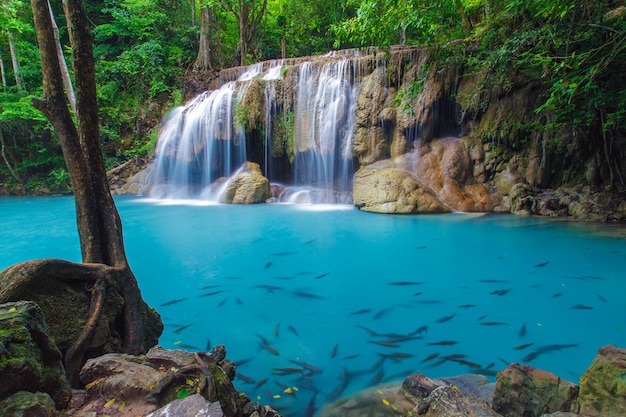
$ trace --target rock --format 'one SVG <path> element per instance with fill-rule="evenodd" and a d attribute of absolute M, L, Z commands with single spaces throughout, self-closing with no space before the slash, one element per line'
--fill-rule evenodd
<path fill-rule="evenodd" d="M 224 415 L 219 402 L 210 403 L 200 395 L 194 394 L 182 399 L 174 400 L 163 407 L 147 415 L 147 417 L 168 417 L 172 416 L 181 417 L 223 417 Z"/>
<path fill-rule="evenodd" d="M 220 197 L 220 202 L 224 203 L 243 204 L 252 204 L 265 202 L 270 196 L 270 187 L 269 180 L 262 175 L 259 164 L 252 162 L 246 162 L 244 166 L 230 179 L 224 191 Z"/>
<path fill-rule="evenodd" d="M 580 413 L 587 416 L 617 417 L 626 415 L 626 349 L 616 347 L 612 345 L 608 345 L 599 349 L 598 354 L 590 366 L 580 378 L 580 390 L 579 399 Z"/>
<path fill-rule="evenodd" d="M 59 415 L 55 409 L 55 403 L 47 393 L 21 391 L 14 394 L 8 398 L 0 402 L 0 417 L 51 417 Z"/>
<path fill-rule="evenodd" d="M 498 372 L 496 379 L 496 389 L 493 399 L 493 409 L 505 417 L 538 417 L 544 414 L 559 411 L 575 411 L 578 392 L 578 386 L 551 373 L 528 366 L 512 362 L 505 370 Z"/>
<path fill-rule="evenodd" d="M 415 406 L 415 400 L 403 390 L 400 384 L 395 383 L 377 385 L 363 390 L 344 398 L 339 399 L 335 402 L 325 404 L 323 408 L 314 415 L 317 417 L 333 417 L 340 416 L 345 417 L 378 416 L 392 416 L 407 415 Z"/>
<path fill-rule="evenodd" d="M 402 385 L 403 389 L 409 394 L 415 398 L 416 405 L 408 415 L 417 415 L 431 417 L 455 417 L 459 416 L 472 417 L 499 417 L 500 415 L 492 409 L 484 399 L 472 393 L 464 393 L 458 386 L 447 383 L 442 380 L 432 380 L 422 374 L 413 374 L 406 379 Z"/>
<path fill-rule="evenodd" d="M 41 392 L 49 394 L 58 409 L 66 408 L 71 397 L 71 389 L 61 362 L 62 356 L 54 342 L 48 335 L 48 329 L 43 312 L 38 305 L 31 301 L 17 301 L 19 302 L 0 304 L 0 382 L 0 401 L 20 391 Z"/>
<path fill-rule="evenodd" d="M 438 381 L 457 387 L 461 392 L 474 394 L 482 398 L 490 405 L 495 391 L 495 384 L 490 381 L 486 376 L 478 374 L 465 374 L 455 377 L 439 378 Z"/>
<path fill-rule="evenodd" d="M 354 205 L 362 210 L 380 213 L 397 213 L 401 214 L 418 213 L 440 213 L 449 211 L 437 198 L 435 193 L 407 171 L 395 168 L 379 169 L 369 166 L 359 170 L 355 175 L 353 185 L 353 197 Z"/>

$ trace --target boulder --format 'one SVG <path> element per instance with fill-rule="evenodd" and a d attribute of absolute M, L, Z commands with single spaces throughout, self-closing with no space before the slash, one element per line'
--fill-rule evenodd
<path fill-rule="evenodd" d="M 525 365 L 517 363 L 512 363 L 504 370 L 498 373 L 496 379 L 496 388 L 493 399 L 493 409 L 505 417 L 539 417 L 545 414 L 560 411 L 568 412 L 575 411 L 578 392 L 578 386 L 551 373 Z"/>
<path fill-rule="evenodd" d="M 48 329 L 43 312 L 36 303 L 29 301 L 19 301 L 0 305 L 0 401 L 20 391 L 41 392 L 49 394 L 58 409 L 66 408 L 71 397 L 71 389 L 61 362 L 62 356 L 54 342 L 48 335 Z"/>
<path fill-rule="evenodd" d="M 163 407 L 149 414 L 147 417 L 168 417 L 172 416 L 181 417 L 223 417 L 224 415 L 219 402 L 212 403 L 203 398 L 201 395 L 194 394 L 182 399 L 174 400 Z"/>
<path fill-rule="evenodd" d="M 224 191 L 220 196 L 220 202 L 224 203 L 241 204 L 252 204 L 265 202 L 271 196 L 269 180 L 263 176 L 259 164 L 252 162 L 246 162 L 242 168 L 230 179 Z"/>
<path fill-rule="evenodd" d="M 52 417 L 58 415 L 55 409 L 55 404 L 51 397 L 46 393 L 36 392 L 21 391 L 12 395 L 6 399 L 0 402 L 0 417 Z"/>
<path fill-rule="evenodd" d="M 580 390 L 579 399 L 580 413 L 587 416 L 617 417 L 626 415 L 626 349 L 618 348 L 612 345 L 608 345 L 599 349 L 598 354 L 590 366 L 580 378 Z"/>
<path fill-rule="evenodd" d="M 436 194 L 408 171 L 395 168 L 376 169 L 370 166 L 361 169 L 355 174 L 353 182 L 353 201 L 355 206 L 362 210 L 380 213 L 396 213 L 400 214 L 423 213 L 440 213 L 450 211 L 437 198 Z"/>
<path fill-rule="evenodd" d="M 406 379 L 402 385 L 403 389 L 415 399 L 416 406 L 407 414 L 431 417 L 455 417 L 459 416 L 472 417 L 499 417 L 500 415 L 492 409 L 485 399 L 471 392 L 463 392 L 458 386 L 448 383 L 443 380 L 432 380 L 422 374 L 413 374 Z"/>

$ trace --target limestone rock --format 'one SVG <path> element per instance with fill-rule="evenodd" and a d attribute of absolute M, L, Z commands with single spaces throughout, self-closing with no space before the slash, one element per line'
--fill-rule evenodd
<path fill-rule="evenodd" d="M 496 389 L 493 400 L 493 409 L 505 417 L 538 417 L 544 414 L 559 411 L 575 411 L 578 392 L 578 387 L 574 384 L 561 378 L 554 374 L 525 365 L 513 363 L 504 370 L 498 373 L 496 380 Z"/>
<path fill-rule="evenodd" d="M 39 392 L 35 393 L 25 391 L 21 391 L 14 394 L 0 403 L 0 417 L 52 417 L 58 415 L 55 409 L 55 404 L 48 394 Z"/>
<path fill-rule="evenodd" d="M 61 362 L 62 355 L 54 342 L 48 335 L 48 329 L 43 312 L 38 305 L 31 301 L 20 301 L 13 303 L 0 304 L 0 401 L 20 391 L 44 392 L 50 395 L 58 409 L 66 407 L 71 397 L 71 389 Z"/>
<path fill-rule="evenodd" d="M 223 193 L 220 197 L 220 202 L 238 204 L 252 204 L 265 202 L 270 196 L 270 187 L 269 180 L 262 175 L 259 164 L 251 162 L 246 162 L 244 166 L 230 179 Z"/>
<path fill-rule="evenodd" d="M 381 169 L 366 167 L 358 171 L 354 176 L 353 189 L 353 204 L 361 210 L 382 213 L 397 213 L 401 214 L 418 213 L 440 213 L 449 211 L 437 198 L 435 193 L 407 171 L 395 168 Z"/>
<path fill-rule="evenodd" d="M 431 417 L 454 417 L 458 416 L 473 417 L 499 417 L 500 415 L 492 409 L 484 399 L 472 393 L 465 393 L 457 386 L 440 381 L 432 380 L 422 374 L 413 374 L 406 379 L 403 383 L 403 389 L 415 398 L 416 405 L 410 414 Z"/>
<path fill-rule="evenodd" d="M 626 349 L 616 347 L 612 345 L 608 345 L 599 349 L 598 354 L 590 366 L 580 378 L 580 395 L 579 402 L 581 414 L 589 416 L 615 417 L 626 415 Z"/>
<path fill-rule="evenodd" d="M 165 406 L 149 414 L 147 417 L 168 417 L 172 416 L 181 417 L 223 417 L 224 415 L 219 402 L 210 403 L 200 395 L 194 394 L 182 399 L 172 401 Z"/>

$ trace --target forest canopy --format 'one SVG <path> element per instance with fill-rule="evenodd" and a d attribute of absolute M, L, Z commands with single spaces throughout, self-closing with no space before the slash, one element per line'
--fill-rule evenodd
<path fill-rule="evenodd" d="M 132 158 L 149 156 L 153 152 L 158 123 L 167 111 L 184 100 L 183 76 L 191 71 L 210 71 L 277 58 L 322 54 L 334 49 L 405 44 L 440 48 L 442 60 L 462 60 L 467 74 L 488 74 L 481 88 L 503 94 L 511 87 L 510 74 L 518 74 L 542 84 L 545 94 L 536 112 L 551 113 L 549 124 L 530 128 L 558 131 L 565 125 L 573 132 L 605 144 L 624 134 L 626 115 L 626 82 L 623 69 L 626 64 L 626 8 L 622 1 L 548 0 L 453 0 L 442 2 L 427 0 L 348 0 L 340 2 L 324 0 L 85 0 L 85 6 L 92 25 L 101 122 L 101 136 L 107 167 L 111 168 Z M 32 98 L 41 96 L 41 70 L 29 3 L 24 0 L 1 0 L 0 5 L 0 61 L 2 65 L 2 88 L 0 92 L 0 182 L 10 189 L 33 193 L 70 191 L 70 182 L 55 134 L 46 120 L 30 103 Z M 51 5 L 59 30 L 60 43 L 68 61 L 71 53 L 61 1 L 52 0 Z M 561 145 L 556 134 L 553 145 L 557 150 Z M 615 180 L 624 175 L 615 171 Z"/>

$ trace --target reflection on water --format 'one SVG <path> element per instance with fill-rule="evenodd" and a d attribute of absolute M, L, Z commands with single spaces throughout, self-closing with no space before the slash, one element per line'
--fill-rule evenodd
<path fill-rule="evenodd" d="M 207 345 L 226 344 L 229 359 L 240 363 L 236 386 L 255 400 L 302 413 L 315 391 L 318 409 L 327 401 L 377 383 L 401 379 L 409 373 L 420 371 L 434 377 L 476 372 L 491 376 L 514 360 L 545 369 L 575 382 L 594 357 L 598 348 L 607 344 L 626 346 L 623 319 L 626 315 L 626 241 L 622 228 L 501 215 L 382 215 L 360 212 L 348 206 L 323 206 L 280 204 L 247 206 L 207 205 L 180 201 L 162 205 L 146 199 L 122 198 L 117 201 L 124 224 L 128 256 L 146 301 L 160 312 L 166 327 L 160 343 L 167 348 L 206 349 Z M 71 198 L 17 199 L 0 199 L 0 245 L 2 268 L 21 260 L 44 257 L 61 257 L 75 261 L 80 258 Z"/>

